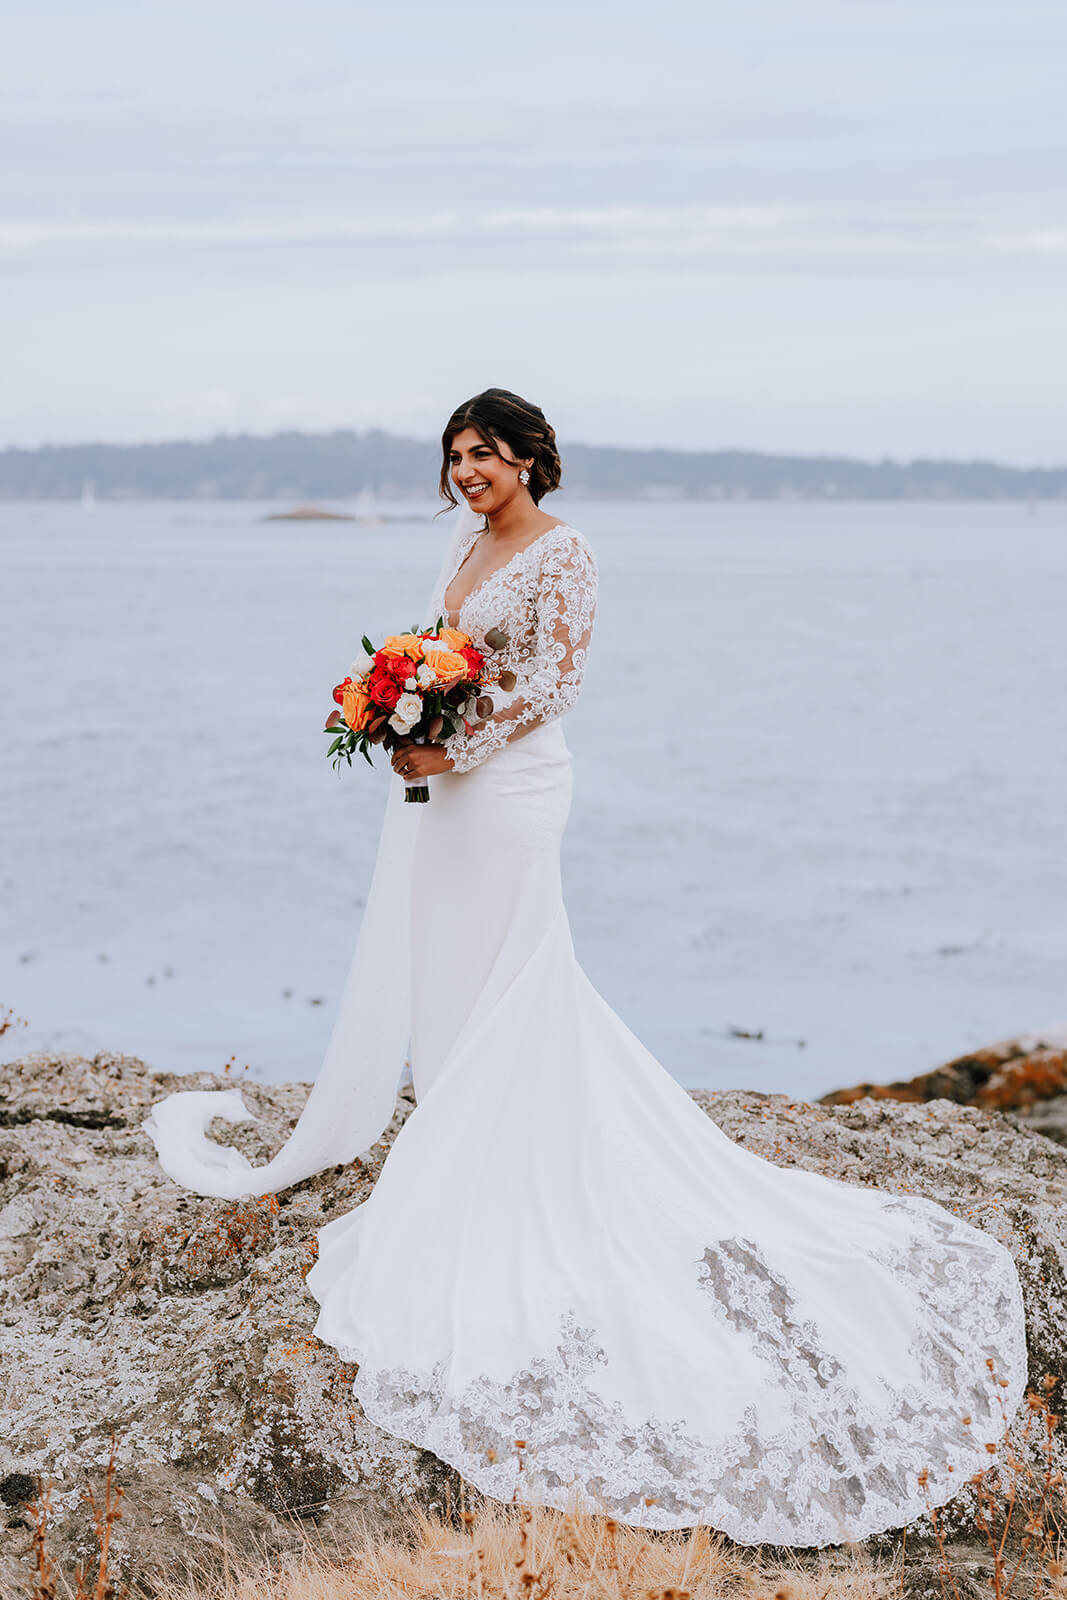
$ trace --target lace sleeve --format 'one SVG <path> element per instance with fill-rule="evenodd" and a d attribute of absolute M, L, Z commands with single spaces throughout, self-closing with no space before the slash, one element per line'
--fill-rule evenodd
<path fill-rule="evenodd" d="M 514 667 L 518 681 L 510 696 L 494 693 L 497 708 L 487 720 L 451 737 L 446 747 L 456 772 L 466 772 L 513 739 L 570 710 L 578 698 L 594 621 L 597 587 L 597 566 L 592 552 L 584 540 L 571 539 L 547 547 L 540 569 L 532 631 L 532 649 L 516 654 Z"/>

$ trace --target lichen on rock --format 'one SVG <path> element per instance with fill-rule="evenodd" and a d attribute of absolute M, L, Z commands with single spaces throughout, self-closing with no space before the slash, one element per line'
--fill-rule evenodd
<path fill-rule="evenodd" d="M 100 1477 L 115 1430 L 125 1515 L 116 1532 L 118 1560 L 146 1569 L 211 1564 L 224 1547 L 282 1552 L 298 1546 L 310 1521 L 335 1543 L 357 1526 L 389 1523 L 413 1498 L 429 1506 L 460 1495 L 458 1479 L 436 1458 L 381 1431 L 365 1418 L 351 1388 L 354 1370 L 311 1334 L 317 1309 L 304 1284 L 319 1228 L 366 1198 L 413 1099 L 403 1090 L 391 1126 L 365 1160 L 332 1169 L 275 1197 L 226 1204 L 186 1194 L 165 1177 L 139 1124 L 156 1099 L 176 1088 L 228 1087 L 222 1078 L 157 1074 L 132 1057 L 36 1056 L 0 1068 L 0 1360 L 3 1424 L 0 1433 L 0 1586 L 19 1583 L 31 1536 L 21 1503 L 39 1473 L 54 1480 L 56 1553 L 74 1559 L 89 1552 L 81 1492 L 88 1476 Z M 836 1107 L 740 1090 L 693 1095 L 731 1138 L 769 1160 L 896 1192 L 924 1194 L 1001 1238 L 1016 1257 L 1026 1294 L 1034 1382 L 1047 1370 L 1063 1377 L 1067 1350 L 1067 1152 L 1009 1115 L 938 1100 L 904 1104 L 870 1098 Z M 259 1162 L 280 1145 L 299 1114 L 308 1086 L 241 1084 L 257 1122 L 219 1129 Z"/>

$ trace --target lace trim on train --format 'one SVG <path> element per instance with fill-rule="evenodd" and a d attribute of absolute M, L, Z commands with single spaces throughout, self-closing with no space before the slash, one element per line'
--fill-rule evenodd
<path fill-rule="evenodd" d="M 591 1377 L 609 1362 L 595 1330 L 564 1314 L 557 1346 L 505 1382 L 482 1378 L 451 1394 L 444 1361 L 428 1372 L 360 1367 L 354 1387 L 369 1418 L 388 1431 L 434 1452 L 487 1494 L 508 1501 L 518 1486 L 516 1440 L 526 1441 L 521 1498 L 566 1507 L 573 1486 L 587 1506 L 654 1529 L 704 1522 L 740 1541 L 823 1546 L 902 1526 L 923 1514 L 927 1502 L 916 1476 L 926 1466 L 930 1504 L 942 1505 L 992 1459 L 983 1447 L 1003 1436 L 1003 1418 L 1014 1414 L 1026 1383 L 1027 1357 L 1019 1280 L 1008 1251 L 932 1202 L 910 1197 L 888 1201 L 885 1210 L 907 1212 L 918 1225 L 908 1244 L 867 1252 L 910 1287 L 926 1315 L 910 1350 L 919 1378 L 898 1389 L 883 1380 L 884 1396 L 874 1404 L 851 1385 L 841 1362 L 826 1349 L 816 1322 L 800 1316 L 789 1280 L 771 1266 L 756 1241 L 737 1236 L 709 1245 L 698 1265 L 698 1282 L 716 1319 L 742 1335 L 767 1369 L 768 1384 L 791 1399 L 789 1422 L 775 1431 L 762 1431 L 756 1403 L 749 1404 L 734 1431 L 711 1444 L 691 1436 L 683 1422 L 651 1416 L 637 1421 L 597 1393 Z M 708 1371 L 711 1385 L 723 1375 Z"/>

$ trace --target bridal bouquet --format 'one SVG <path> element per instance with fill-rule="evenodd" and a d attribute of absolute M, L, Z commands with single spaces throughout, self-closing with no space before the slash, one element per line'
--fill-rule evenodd
<path fill-rule="evenodd" d="M 327 754 L 336 770 L 358 752 L 371 764 L 370 745 L 382 744 L 388 752 L 402 742 L 445 742 L 463 726 L 469 731 L 492 714 L 495 703 L 486 691 L 493 684 L 508 692 L 516 683 L 513 671 L 495 671 L 489 658 L 508 644 L 508 635 L 494 627 L 484 637 L 489 652 L 476 650 L 469 635 L 439 620 L 430 632 L 411 631 L 388 636 L 377 650 L 365 635 L 361 641 L 364 653 L 353 662 L 349 674 L 332 691 L 338 708 L 326 720 L 325 731 L 333 735 Z M 406 784 L 404 801 L 424 802 L 429 799 L 429 785 L 421 781 Z"/>

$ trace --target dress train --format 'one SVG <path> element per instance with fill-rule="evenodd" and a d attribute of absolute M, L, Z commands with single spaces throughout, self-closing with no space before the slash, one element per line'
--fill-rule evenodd
<path fill-rule="evenodd" d="M 307 1286 L 320 1305 L 315 1333 L 359 1366 L 353 1385 L 367 1415 L 390 1433 L 433 1451 L 490 1496 L 605 1511 L 625 1521 L 661 1530 L 706 1522 L 739 1542 L 821 1546 L 901 1526 L 950 1499 L 989 1458 L 1026 1388 L 1027 1354 L 1020 1280 L 1006 1247 L 938 1204 L 775 1165 L 736 1144 L 705 1115 L 595 991 L 575 959 L 560 883 L 560 843 L 572 792 L 562 715 L 577 698 L 593 621 L 597 567 L 582 535 L 559 523 L 490 575 L 463 600 L 457 621 L 477 642 L 503 626 L 517 686 L 486 722 L 452 741 L 455 769 L 433 778 L 428 806 L 391 806 L 356 959 L 324 1067 L 292 1138 L 265 1169 L 204 1137 L 212 1114 L 244 1115 L 237 1096 L 171 1095 L 146 1125 L 171 1176 L 202 1193 L 232 1196 L 282 1187 L 368 1148 L 388 1118 L 407 1031 L 417 1101 L 364 1204 L 324 1228 Z M 462 528 L 436 589 L 431 615 L 479 535 Z"/>
<path fill-rule="evenodd" d="M 1027 1372 L 1019 1276 L 1005 1247 L 930 1200 L 892 1195 L 768 1162 L 731 1141 L 656 1061 L 593 988 L 575 959 L 559 882 L 559 838 L 570 797 L 569 759 L 559 723 L 535 730 L 468 773 L 438 778 L 420 827 L 415 860 L 413 1075 L 417 1100 L 366 1203 L 320 1231 L 320 1256 L 307 1281 L 321 1308 L 314 1332 L 360 1366 L 353 1385 L 367 1415 L 389 1432 L 430 1449 L 489 1495 L 566 1506 L 571 1500 L 654 1529 L 710 1523 L 741 1543 L 829 1544 L 902 1525 L 956 1493 L 1019 1404 Z"/>

